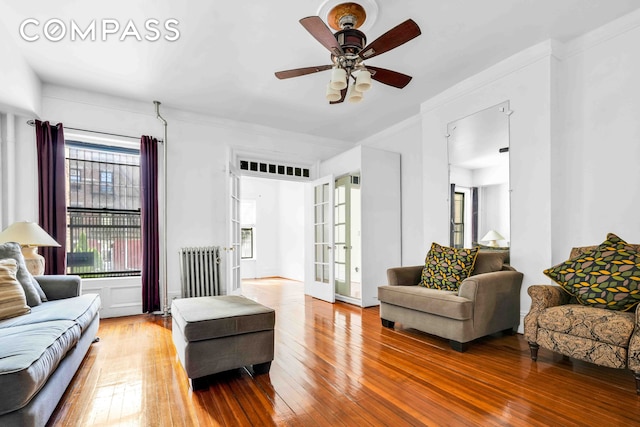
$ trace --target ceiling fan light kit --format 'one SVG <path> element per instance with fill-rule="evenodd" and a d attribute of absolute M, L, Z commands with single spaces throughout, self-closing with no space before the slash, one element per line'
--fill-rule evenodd
<path fill-rule="evenodd" d="M 307 31 L 327 49 L 331 52 L 331 65 L 308 67 L 276 72 L 276 78 L 283 79 L 301 76 L 331 69 L 331 78 L 325 94 L 326 98 L 331 104 L 342 103 L 346 98 L 350 78 L 355 81 L 349 90 L 349 102 L 361 102 L 363 93 L 372 87 L 372 80 L 398 88 L 404 88 L 411 80 L 410 76 L 390 70 L 365 65 L 363 61 L 393 49 L 413 39 L 421 34 L 420 28 L 413 20 L 409 19 L 393 28 L 369 44 L 365 34 L 357 28 L 367 21 L 367 13 L 359 3 L 348 2 L 335 5 L 328 11 L 327 20 L 332 27 L 338 31 L 334 34 L 319 16 L 312 16 L 301 19 L 300 22 Z"/>
<path fill-rule="evenodd" d="M 355 89 L 361 92 L 365 92 L 371 88 L 372 84 L 371 77 L 371 73 L 366 70 L 362 70 L 357 73 L 355 85 Z"/>
<path fill-rule="evenodd" d="M 341 68 L 337 67 L 333 68 L 331 76 L 331 84 L 330 82 L 332 88 L 338 91 L 345 89 L 347 86 L 347 78 L 348 78 L 346 69 Z"/>
<path fill-rule="evenodd" d="M 357 90 L 357 88 L 355 84 L 351 86 L 351 88 L 348 99 L 350 103 L 357 103 L 361 101 L 363 97 L 363 93 Z"/>
<path fill-rule="evenodd" d="M 339 101 L 341 97 L 341 93 L 340 91 L 335 89 L 331 86 L 331 82 L 327 85 L 326 92 L 326 97 L 327 101 L 331 102 L 335 102 Z"/>

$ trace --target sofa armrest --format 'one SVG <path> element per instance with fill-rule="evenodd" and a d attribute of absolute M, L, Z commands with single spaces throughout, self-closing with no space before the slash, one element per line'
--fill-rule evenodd
<path fill-rule="evenodd" d="M 387 271 L 388 285 L 394 286 L 411 285 L 416 285 L 420 283 L 421 279 L 422 271 L 424 266 L 421 265 L 417 266 L 410 266 L 390 268 Z"/>
<path fill-rule="evenodd" d="M 525 338 L 530 343 L 537 343 L 537 320 L 540 314 L 547 308 L 567 304 L 570 298 L 569 294 L 559 286 L 555 285 L 533 285 L 528 288 L 527 292 L 531 298 L 531 307 L 524 319 L 524 332 Z"/>
<path fill-rule="evenodd" d="M 81 294 L 81 279 L 79 276 L 71 275 L 43 275 L 41 276 L 34 276 L 43 290 L 48 300 L 56 300 L 78 296 Z"/>
<path fill-rule="evenodd" d="M 473 320 L 474 336 L 479 337 L 501 330 L 518 327 L 520 317 L 520 290 L 524 274 L 516 271 L 497 271 L 471 276 L 460 284 L 458 295 L 473 301 Z"/>
<path fill-rule="evenodd" d="M 635 311 L 635 327 L 633 332 L 629 343 L 628 354 L 628 368 L 636 374 L 636 379 L 640 372 L 640 304 L 637 304 Z M 636 383 L 638 389 L 640 386 L 640 384 Z M 640 389 L 636 391 L 640 394 Z"/>

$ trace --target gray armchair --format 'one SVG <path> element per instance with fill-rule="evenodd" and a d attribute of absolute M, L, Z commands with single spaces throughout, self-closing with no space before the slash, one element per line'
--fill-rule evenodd
<path fill-rule="evenodd" d="M 458 291 L 437 290 L 419 286 L 423 266 L 400 267 L 387 269 L 388 285 L 378 287 L 378 298 L 380 302 L 380 315 L 383 326 L 393 329 L 396 323 L 450 340 L 450 344 L 453 349 L 462 352 L 466 350 L 470 342 L 477 338 L 499 332 L 511 332 L 517 329 L 520 319 L 520 291 L 523 275 L 504 262 L 505 254 L 480 252 L 477 257 L 472 275 L 461 282 Z"/>

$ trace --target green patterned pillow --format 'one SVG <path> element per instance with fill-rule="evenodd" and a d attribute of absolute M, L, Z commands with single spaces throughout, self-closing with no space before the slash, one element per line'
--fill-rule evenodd
<path fill-rule="evenodd" d="M 468 249 L 458 249 L 439 245 L 434 242 L 431 247 L 426 257 L 421 279 L 420 285 L 428 288 L 455 291 L 457 291 L 461 282 L 468 277 L 473 269 L 478 252 L 478 248 Z"/>
<path fill-rule="evenodd" d="M 544 271 L 544 274 L 551 278 L 566 291 L 575 297 L 580 304 L 612 310 L 627 311 L 640 302 L 640 255 L 631 246 L 614 234 L 609 234 L 606 240 L 596 248 Z"/>

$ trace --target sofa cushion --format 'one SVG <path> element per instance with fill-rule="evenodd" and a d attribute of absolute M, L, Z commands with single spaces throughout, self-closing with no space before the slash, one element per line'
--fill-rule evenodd
<path fill-rule="evenodd" d="M 85 294 L 75 297 L 58 300 L 48 301 L 36 307 L 32 307 L 31 312 L 28 316 L 22 316 L 0 321 L 0 331 L 4 328 L 62 320 L 72 321 L 79 324 L 83 332 L 97 314 L 100 308 L 100 299 L 98 294 Z"/>
<path fill-rule="evenodd" d="M 503 267 L 507 254 L 506 252 L 487 252 L 482 249 L 480 249 L 477 255 L 473 269 L 471 275 L 483 274 L 491 272 L 500 271 Z"/>
<path fill-rule="evenodd" d="M 471 319 L 473 312 L 473 303 L 468 299 L 458 296 L 456 292 L 432 289 L 421 286 L 382 286 L 378 287 L 378 301 L 419 311 L 457 320 L 464 320 Z"/>
<path fill-rule="evenodd" d="M 544 271 L 544 273 L 555 281 L 564 289 L 575 297 L 580 304 L 613 310 L 629 310 L 640 301 L 640 255 L 624 241 L 613 234 L 609 234 L 608 238 L 600 245 L 596 249 L 564 262 Z"/>
<path fill-rule="evenodd" d="M 275 322 L 275 310 L 242 296 L 231 295 L 223 296 L 199 297 L 176 299 L 172 302 L 171 314 L 175 323 L 181 331 L 186 341 L 190 342 L 262 331 L 273 330 Z"/>
<path fill-rule="evenodd" d="M 18 266 L 16 261 L 12 259 L 2 259 L 0 262 L 0 320 L 3 319 L 19 316 L 30 312 L 30 308 L 26 303 L 26 298 L 22 287 L 17 280 L 16 277 Z"/>
<path fill-rule="evenodd" d="M 455 291 L 457 290 L 461 282 L 469 276 L 473 268 L 478 252 L 478 248 L 467 249 L 463 248 L 459 249 L 443 246 L 433 242 L 425 260 L 425 265 L 423 269 L 420 285 L 428 288 L 435 289 Z"/>
<path fill-rule="evenodd" d="M 616 346 L 627 348 L 635 323 L 635 313 L 615 311 L 575 304 L 568 304 L 548 308 L 543 311 L 538 318 L 538 327 L 549 330 L 569 335 L 606 343 Z"/>
<path fill-rule="evenodd" d="M 0 259 L 10 258 L 16 260 L 18 264 L 18 271 L 16 275 L 17 279 L 23 288 L 25 293 L 27 304 L 31 307 L 38 306 L 44 299 L 46 302 L 46 297 L 39 285 L 27 269 L 25 264 L 20 245 L 14 242 L 8 242 L 0 244 Z"/>
<path fill-rule="evenodd" d="M 0 329 L 0 415 L 16 410 L 26 405 L 41 388 L 69 350 L 73 348 L 79 340 L 81 333 L 80 328 L 76 322 L 62 320 L 49 322 L 45 324 L 33 324 Z"/>

